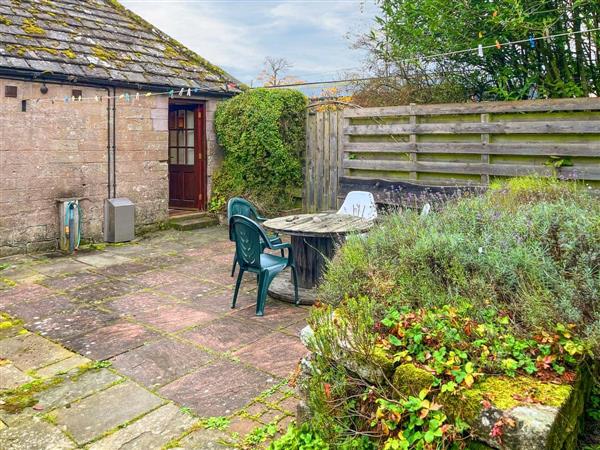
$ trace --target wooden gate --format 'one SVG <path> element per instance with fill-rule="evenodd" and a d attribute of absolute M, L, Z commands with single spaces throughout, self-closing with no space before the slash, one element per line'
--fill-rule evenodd
<path fill-rule="evenodd" d="M 303 206 L 305 211 L 310 212 L 333 210 L 337 209 L 338 203 L 339 186 L 338 179 L 342 172 L 343 153 L 341 144 L 343 136 L 343 111 L 309 111 L 307 115 L 305 167 L 305 183 L 303 197 Z"/>

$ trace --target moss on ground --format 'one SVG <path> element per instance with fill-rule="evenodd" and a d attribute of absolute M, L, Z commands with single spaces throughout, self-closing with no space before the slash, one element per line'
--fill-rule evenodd
<path fill-rule="evenodd" d="M 0 406 L 0 408 L 11 414 L 19 413 L 28 407 L 34 406 L 37 402 L 36 395 L 57 385 L 68 379 L 75 381 L 85 373 L 92 370 L 98 370 L 110 366 L 110 363 L 102 361 L 100 362 L 90 362 L 78 367 L 74 373 L 59 374 L 51 378 L 43 380 L 37 379 L 13 389 L 3 392 L 0 398 L 3 402 Z M 125 381 L 125 378 L 113 383 L 116 384 Z"/>

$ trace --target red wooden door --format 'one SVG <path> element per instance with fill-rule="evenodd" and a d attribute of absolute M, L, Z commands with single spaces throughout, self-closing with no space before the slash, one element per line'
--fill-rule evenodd
<path fill-rule="evenodd" d="M 184 105 L 173 104 L 169 106 L 169 206 L 186 208 L 205 209 L 205 194 L 206 188 L 204 144 L 203 105 Z"/>

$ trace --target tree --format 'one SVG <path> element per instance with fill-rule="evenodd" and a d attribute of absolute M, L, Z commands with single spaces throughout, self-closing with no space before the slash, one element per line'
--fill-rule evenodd
<path fill-rule="evenodd" d="M 370 46 L 373 59 L 394 65 L 396 72 L 408 78 L 434 72 L 436 80 L 458 80 L 471 92 L 480 98 L 515 99 L 542 97 L 568 97 L 600 94 L 600 32 L 584 32 L 599 27 L 600 21 L 600 0 L 465 0 L 460 2 L 443 0 L 379 0 L 381 15 L 376 18 L 377 27 L 363 40 Z M 482 57 L 477 50 L 479 45 L 493 47 L 484 49 Z M 511 41 L 525 41 L 515 45 L 501 45 Z M 577 34 L 549 37 L 571 31 Z M 430 57 L 442 53 L 448 56 Z M 466 49 L 475 49 L 467 52 L 461 52 Z"/>
<path fill-rule="evenodd" d="M 264 67 L 258 77 L 258 80 L 262 81 L 264 86 L 277 86 L 299 82 L 300 80 L 293 76 L 283 76 L 294 66 L 287 59 L 279 57 L 269 57 L 271 56 L 265 58 Z"/>

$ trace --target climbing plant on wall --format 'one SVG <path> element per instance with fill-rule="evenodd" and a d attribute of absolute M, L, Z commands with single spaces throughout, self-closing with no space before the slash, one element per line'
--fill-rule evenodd
<path fill-rule="evenodd" d="M 297 91 L 280 89 L 253 89 L 220 104 L 217 109 L 215 120 L 215 127 L 219 144 L 224 148 L 225 156 L 222 166 L 215 175 L 210 208 L 215 212 L 224 208 L 228 199 L 234 196 L 243 196 L 250 199 L 264 209 L 274 211 L 287 209 L 293 206 L 301 188 L 302 182 L 302 166 L 301 161 L 304 141 L 306 97 Z"/>

